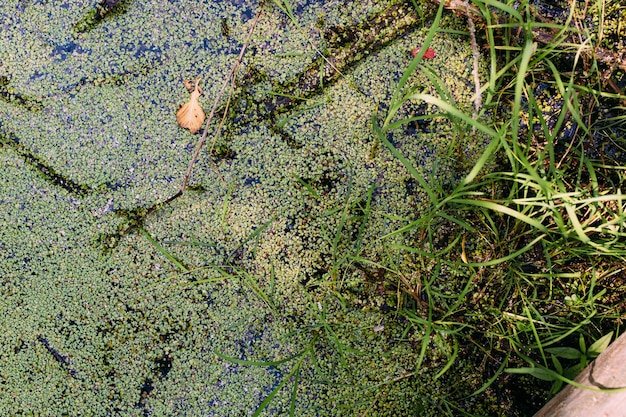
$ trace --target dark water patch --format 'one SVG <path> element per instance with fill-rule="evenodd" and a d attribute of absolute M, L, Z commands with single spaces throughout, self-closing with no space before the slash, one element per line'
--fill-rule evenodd
<path fill-rule="evenodd" d="M 254 4 L 247 0 L 224 0 L 224 3 L 229 3 L 236 7 L 240 14 L 241 21 L 247 21 L 253 18 L 258 7 L 258 4 Z"/>
<path fill-rule="evenodd" d="M 48 351 L 58 363 L 62 365 L 62 367 L 73 377 L 77 379 L 78 375 L 77 371 L 72 368 L 70 361 L 68 356 L 61 353 L 53 347 L 49 341 L 45 338 L 40 335 L 36 338 Z"/>
<path fill-rule="evenodd" d="M 319 287 L 319 282 L 323 282 L 324 276 L 329 273 L 329 270 L 321 267 L 316 267 L 311 270 L 304 271 L 303 278 L 298 282 L 309 291 L 313 291 Z"/>
<path fill-rule="evenodd" d="M 274 116 L 271 116 L 269 121 L 270 123 L 270 129 L 272 133 L 280 137 L 286 143 L 289 148 L 294 149 L 301 149 L 304 145 L 303 143 L 297 140 L 285 130 L 277 126 Z"/>
<path fill-rule="evenodd" d="M 570 4 L 565 1 L 561 0 L 534 0 L 529 3 L 535 8 L 537 14 L 538 13 L 545 18 L 551 19 L 557 22 L 563 23 L 566 22 L 570 14 Z"/>
<path fill-rule="evenodd" d="M 146 406 L 147 399 L 154 389 L 154 383 L 150 378 L 146 378 L 142 384 L 140 391 L 140 398 L 136 406 L 138 408 L 143 410 L 143 415 L 148 417 L 151 413 L 151 410 L 148 408 Z"/>
<path fill-rule="evenodd" d="M 144 416 L 148 416 L 152 414 L 152 409 L 146 405 L 150 396 L 156 387 L 156 383 L 161 380 L 166 379 L 168 374 L 172 368 L 173 359 L 170 356 L 166 355 L 160 358 L 159 358 L 154 361 L 155 369 L 155 380 L 149 377 L 145 378 L 140 387 L 139 399 L 136 405 L 136 407 L 142 410 Z"/>
<path fill-rule="evenodd" d="M 409 122 L 405 124 L 405 133 L 410 136 L 414 136 L 420 133 L 431 133 L 433 120 L 431 111 L 429 114 L 428 104 L 424 102 L 413 104 L 412 102 L 409 110 L 407 108 L 407 114 L 402 116 L 410 120 Z"/>
<path fill-rule="evenodd" d="M 261 183 L 261 181 L 259 178 L 255 177 L 247 177 L 244 182 L 244 186 L 249 186 L 256 185 Z"/>
<path fill-rule="evenodd" d="M 83 49 L 80 44 L 73 41 L 70 41 L 66 43 L 61 45 L 56 45 L 49 56 L 53 57 L 55 62 L 64 61 L 70 56 L 74 54 L 87 54 L 91 55 L 91 51 Z"/>

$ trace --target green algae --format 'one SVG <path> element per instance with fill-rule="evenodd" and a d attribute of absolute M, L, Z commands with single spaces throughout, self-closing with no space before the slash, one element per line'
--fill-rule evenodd
<path fill-rule="evenodd" d="M 314 61 L 300 74 L 293 79 L 279 85 L 274 93 L 283 100 L 266 103 L 264 107 L 271 113 L 280 113 L 288 110 L 302 101 L 320 93 L 322 88 L 343 77 L 345 72 L 369 55 L 375 53 L 380 49 L 403 36 L 412 29 L 416 28 L 423 20 L 416 16 L 415 10 L 411 2 L 400 2 L 377 14 L 364 22 L 348 27 L 330 27 L 321 35 L 325 41 L 324 46 L 324 55 Z"/>
<path fill-rule="evenodd" d="M 6 414 L 184 415 L 250 415 L 291 370 L 291 362 L 271 369 L 228 363 L 213 352 L 242 359 L 268 361 L 289 357 L 317 340 L 302 367 L 297 392 L 297 415 L 373 414 L 382 416 L 439 413 L 427 407 L 435 402 L 442 383 L 432 379 L 444 360 L 436 350 L 428 352 L 426 367 L 416 369 L 417 348 L 424 334 L 405 334 L 405 329 L 387 309 L 388 297 L 378 294 L 371 276 L 353 265 L 343 254 L 379 259 L 387 255 L 378 238 L 399 227 L 398 219 L 416 216 L 427 198 L 420 189 L 407 196 L 407 174 L 400 163 L 384 151 L 369 157 L 375 138 L 370 127 L 371 114 L 393 94 L 393 86 L 410 60 L 408 52 L 423 40 L 424 31 L 415 31 L 355 62 L 348 75 L 325 89 L 322 104 L 290 108 L 281 129 L 301 145 L 296 150 L 265 123 L 240 126 L 227 144 L 234 157 L 215 161 L 203 155 L 193 175 L 195 190 L 159 206 L 177 191 L 196 138 L 176 127 L 175 110 L 186 97 L 180 80 L 201 73 L 208 80 L 204 98 L 214 97 L 239 47 L 221 34 L 219 13 L 229 12 L 230 38 L 241 39 L 247 27 L 232 4 L 209 4 L 202 11 L 175 4 L 146 5 L 132 1 L 124 14 L 104 21 L 73 39 L 67 34 L 85 6 L 72 3 L 69 11 L 47 10 L 33 3 L 17 20 L 38 38 L 15 33 L 12 40 L 36 46 L 33 57 L 12 50 L 13 44 L 3 39 L 0 50 L 11 57 L 2 66 L 20 92 L 41 94 L 46 107 L 35 120 L 29 110 L 3 101 L 0 110 L 8 131 L 62 177 L 103 192 L 86 194 L 42 180 L 14 147 L 2 147 L 2 250 L 3 304 L 2 378 L 11 395 L 0 398 L 0 407 Z M 394 131 L 393 140 L 406 156 L 443 181 L 455 175 L 458 161 L 434 158 L 448 153 L 449 136 L 456 132 L 451 124 L 439 123 L 428 132 Z M 471 71 L 469 46 L 446 34 L 435 38 L 432 47 L 450 54 L 431 63 L 461 105 L 470 106 L 471 88 L 460 81 Z M 300 57 L 275 58 L 275 43 L 258 38 L 258 53 L 247 57 L 246 64 L 262 68 L 272 83 L 290 79 L 316 60 L 313 49 Z M 275 15 L 267 13 L 259 33 L 289 37 L 284 48 L 304 49 L 301 32 L 292 27 L 277 31 Z M 373 14 L 351 1 L 343 16 L 333 9 L 324 15 L 328 25 L 347 25 L 356 18 Z M 280 391 L 265 412 L 274 416 L 288 413 L 290 397 L 289 389 Z M 300 15 L 300 24 L 314 28 L 324 10 L 313 4 Z M 464 145 L 469 162 L 483 145 L 479 140 Z M 184 274 L 163 253 L 164 249 L 192 271 Z M 304 178 L 321 198 L 313 198 L 295 177 Z M 97 243 L 98 235 L 112 241 L 106 254 Z M 133 230 L 143 227 L 161 248 Z M 59 28 L 44 24 L 51 14 L 58 18 Z M 414 82 L 427 88 L 428 78 L 417 74 Z M 366 222 L 364 212 L 367 200 L 371 203 Z M 113 80 L 124 76 L 124 83 L 96 81 Z M 333 273 L 333 289 L 325 284 Z M 50 349 L 68 360 L 66 365 Z"/>

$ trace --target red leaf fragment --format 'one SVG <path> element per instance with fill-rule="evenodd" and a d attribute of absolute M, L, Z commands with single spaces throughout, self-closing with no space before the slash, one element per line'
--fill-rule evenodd
<path fill-rule="evenodd" d="M 423 56 L 424 59 L 433 59 L 436 55 L 436 51 L 430 48 L 427 48 Z M 416 46 L 411 52 L 412 57 L 416 57 L 419 52 L 420 52 L 420 48 Z"/>

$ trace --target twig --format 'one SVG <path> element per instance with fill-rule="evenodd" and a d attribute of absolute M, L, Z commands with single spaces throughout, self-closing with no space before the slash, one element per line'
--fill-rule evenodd
<path fill-rule="evenodd" d="M 228 112 L 231 101 L 233 95 L 236 78 L 238 67 L 232 74 L 230 85 L 231 85 L 228 96 L 226 104 L 222 113 L 222 117 L 214 135 L 208 153 L 211 154 L 214 148 L 216 142 L 219 137 L 227 117 Z M 222 183 L 226 183 L 224 179 L 219 172 L 218 168 L 214 161 L 211 160 L 211 162 Z"/>
<path fill-rule="evenodd" d="M 244 54 L 246 50 L 255 27 L 262 13 L 262 7 L 259 7 L 257 14 L 253 20 L 238 57 L 215 99 L 212 109 L 208 117 L 204 131 L 196 147 L 193 155 L 186 172 L 179 194 L 183 194 L 188 185 L 190 177 L 192 173 L 194 165 L 198 158 L 200 152 L 206 141 L 211 122 L 218 107 L 220 101 L 228 85 L 234 82 L 234 77 L 241 63 Z M 214 144 L 222 124 L 221 122 L 213 142 Z"/>

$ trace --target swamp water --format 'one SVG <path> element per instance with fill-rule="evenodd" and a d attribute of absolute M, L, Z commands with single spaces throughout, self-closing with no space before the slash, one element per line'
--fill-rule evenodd
<path fill-rule="evenodd" d="M 101 19 L 93 21 L 93 2 L 79 0 L 55 3 L 9 0 L 0 5 L 0 249 L 1 302 L 0 329 L 0 415 L 222 416 L 251 415 L 276 391 L 263 414 L 311 416 L 364 415 L 438 415 L 435 405 L 445 382 L 433 378 L 446 362 L 436 351 L 428 351 L 418 371 L 420 334 L 406 332 L 393 313 L 393 286 L 377 279 L 372 267 L 354 259 L 383 260 L 395 238 L 379 239 L 415 217 L 428 200 L 399 161 L 376 143 L 371 124 L 372 115 L 387 105 L 415 47 L 424 39 L 428 24 L 416 24 L 350 61 L 338 77 L 312 79 L 309 84 L 326 81 L 313 93 L 297 80 L 317 61 L 331 74 L 332 62 L 320 60 L 320 54 L 343 28 L 355 28 L 389 7 L 388 2 L 293 2 L 294 23 L 276 7 L 265 5 L 240 69 L 228 120 L 212 154 L 205 148 L 195 166 L 188 191 L 165 206 L 158 205 L 177 193 L 199 137 L 177 126 L 176 111 L 189 97 L 182 80 L 202 75 L 200 103 L 208 113 L 241 48 L 259 5 L 246 1 L 122 1 Z M 458 179 L 484 144 L 481 138 L 459 140 L 453 127 L 443 119 L 395 131 L 387 137 L 407 159 L 444 182 Z M 440 75 L 460 106 L 471 106 L 471 49 L 464 38 L 439 34 L 430 46 L 439 54 L 428 63 Z M 429 93 L 428 78 L 417 76 L 411 82 Z M 293 102 L 276 112 L 276 102 L 290 94 Z M 434 110 L 417 106 L 401 110 L 401 115 Z"/>

